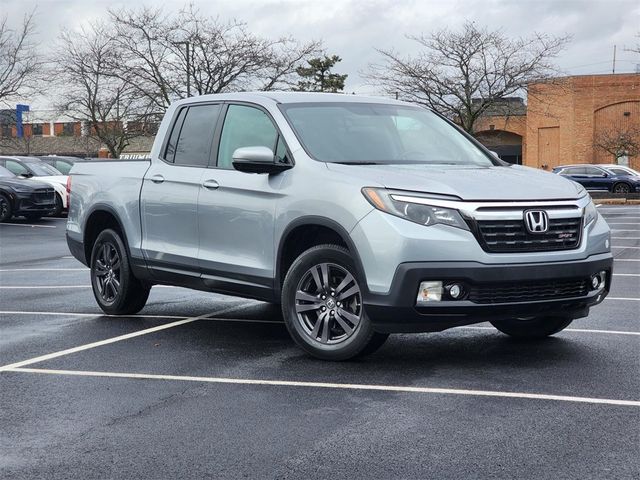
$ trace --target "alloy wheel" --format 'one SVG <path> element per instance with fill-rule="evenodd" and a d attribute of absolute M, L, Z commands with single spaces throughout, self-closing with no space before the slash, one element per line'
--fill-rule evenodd
<path fill-rule="evenodd" d="M 615 186 L 614 191 L 616 193 L 629 193 L 630 189 L 628 185 L 623 183 L 622 183 Z"/>
<path fill-rule="evenodd" d="M 298 321 L 307 335 L 314 340 L 327 345 L 339 343 L 344 341 L 353 335 L 361 321 L 363 312 L 361 290 L 354 276 L 344 268 L 336 264 L 328 263 L 321 263 L 310 268 L 301 278 L 296 289 L 295 300 L 295 308 Z"/>
<path fill-rule="evenodd" d="M 108 303 L 115 301 L 120 293 L 121 287 L 120 268 L 121 264 L 120 257 L 117 250 L 113 244 L 109 242 L 103 243 L 95 260 L 94 269 L 94 274 L 98 291 L 102 299 Z"/>
<path fill-rule="evenodd" d="M 8 219 L 9 208 L 9 204 L 7 200 L 2 196 L 0 194 L 0 221 L 3 221 Z"/>

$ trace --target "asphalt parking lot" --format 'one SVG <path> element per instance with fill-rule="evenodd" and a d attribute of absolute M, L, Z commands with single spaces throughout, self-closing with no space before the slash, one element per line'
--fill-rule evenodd
<path fill-rule="evenodd" d="M 108 317 L 101 315 L 91 293 L 88 270 L 69 255 L 64 238 L 64 218 L 0 225 L 0 478 L 452 478 L 640 479 L 640 206 L 604 206 L 599 209 L 611 225 L 615 260 L 612 292 L 604 303 L 552 339 L 526 344 L 511 340 L 486 324 L 429 334 L 393 336 L 378 353 L 358 361 L 331 363 L 313 360 L 292 344 L 277 308 L 263 303 L 169 287 L 153 288 L 148 305 L 138 316 Z"/>

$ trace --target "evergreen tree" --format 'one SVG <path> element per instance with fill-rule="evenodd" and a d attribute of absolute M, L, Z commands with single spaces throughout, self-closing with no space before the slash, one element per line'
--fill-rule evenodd
<path fill-rule="evenodd" d="M 296 71 L 298 75 L 303 78 L 298 83 L 296 91 L 327 92 L 339 92 L 343 90 L 345 81 L 348 75 L 346 74 L 342 75 L 330 72 L 337 63 L 341 61 L 340 57 L 336 55 L 330 56 L 325 55 L 324 58 L 314 58 L 307 61 L 309 67 L 299 67 Z"/>

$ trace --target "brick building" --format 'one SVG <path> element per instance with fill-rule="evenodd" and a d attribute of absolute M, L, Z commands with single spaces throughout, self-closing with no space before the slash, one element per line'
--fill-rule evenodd
<path fill-rule="evenodd" d="M 549 169 L 562 164 L 589 163 L 627 163 L 632 168 L 640 171 L 640 155 L 622 155 L 618 158 L 595 145 L 604 137 L 613 137 L 621 132 L 640 133 L 640 74 L 612 74 L 564 77 L 529 85 L 528 92 L 528 102 L 525 114 L 520 107 L 507 112 L 491 111 L 478 122 L 475 134 L 484 144 L 502 154 L 506 160 L 534 167 Z M 517 151 L 516 146 L 521 146 L 522 155 L 520 159 L 509 157 L 508 152 Z M 635 139 L 640 144 L 640 138 Z"/>
<path fill-rule="evenodd" d="M 92 133 L 87 123 L 64 117 L 56 116 L 56 112 L 47 110 L 33 111 L 27 113 L 23 122 L 23 137 L 17 138 L 16 117 L 15 109 L 0 110 L 0 155 L 56 155 L 65 156 L 88 157 L 108 156 L 108 151 Z M 126 128 L 141 129 L 141 135 L 132 139 L 129 146 L 125 149 L 125 153 L 130 156 L 146 156 L 150 151 L 154 137 L 153 133 L 157 127 L 156 123 L 143 124 L 130 122 Z"/>

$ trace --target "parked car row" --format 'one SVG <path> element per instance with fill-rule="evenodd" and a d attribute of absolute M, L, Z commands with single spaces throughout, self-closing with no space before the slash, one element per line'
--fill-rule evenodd
<path fill-rule="evenodd" d="M 10 171 L 3 167 L 0 167 L 0 223 L 5 222 L 16 216 L 23 216 L 29 219 L 36 219 L 47 215 L 51 215 L 55 213 L 57 207 L 55 199 L 56 195 L 55 189 L 51 186 L 43 182 L 18 177 Z"/>
<path fill-rule="evenodd" d="M 630 168 L 624 166 L 613 164 L 603 164 L 599 165 L 585 164 L 580 165 L 573 165 L 559 166 L 553 169 L 553 172 L 572 180 L 584 186 L 587 190 L 600 191 L 606 191 L 622 194 L 636 192 L 640 192 L 640 173 Z"/>
<path fill-rule="evenodd" d="M 16 216 L 23 216 L 30 219 L 39 218 L 46 215 L 59 216 L 67 210 L 68 204 L 67 183 L 68 177 L 52 165 L 59 165 L 68 172 L 74 160 L 66 157 L 45 157 L 41 158 L 24 156 L 0 156 L 0 222 L 5 222 Z"/>

